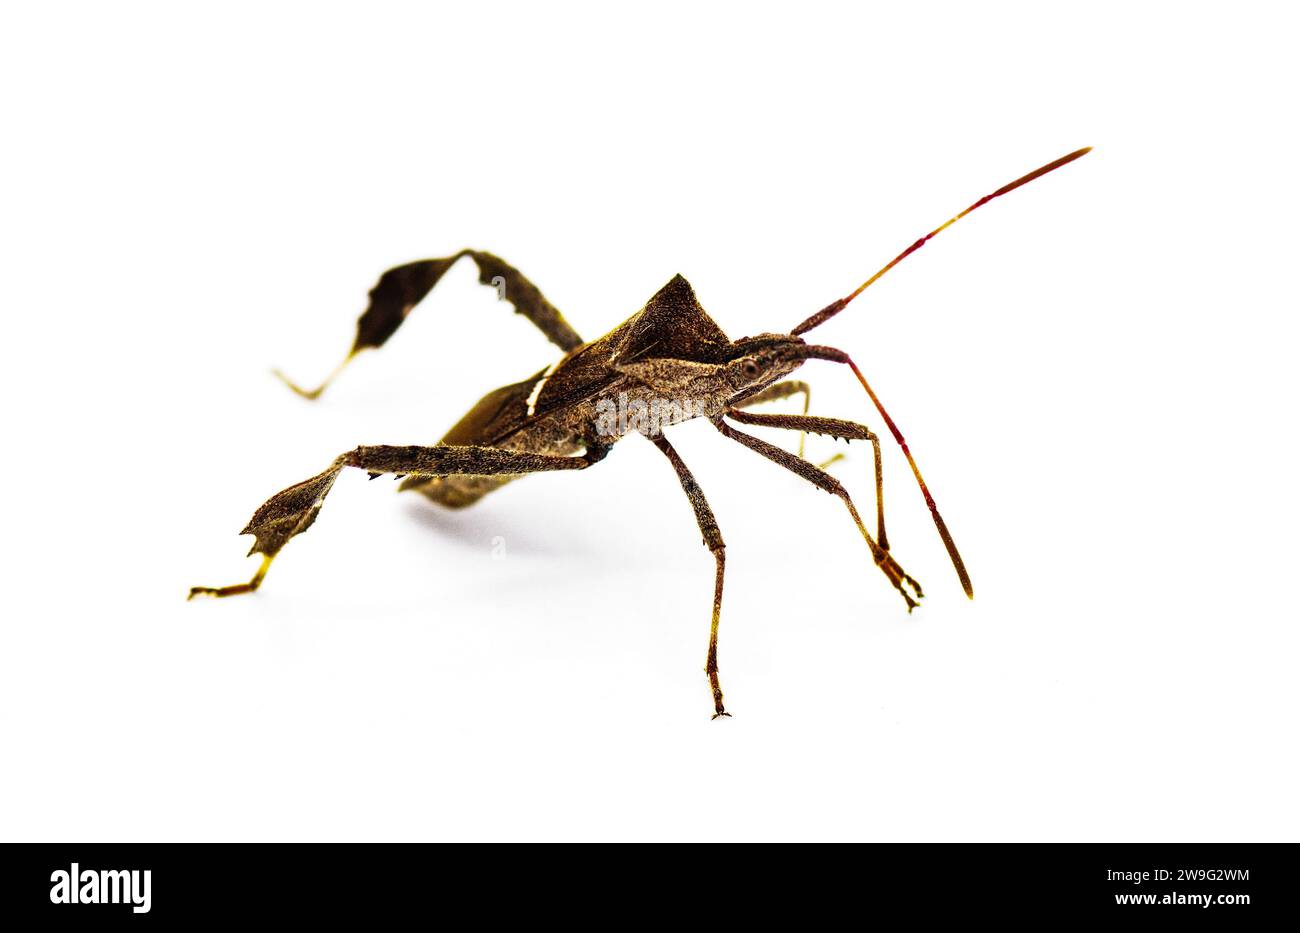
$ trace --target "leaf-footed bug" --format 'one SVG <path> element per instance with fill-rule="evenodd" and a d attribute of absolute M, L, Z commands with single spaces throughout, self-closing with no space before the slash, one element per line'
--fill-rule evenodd
<path fill-rule="evenodd" d="M 489 392 L 433 446 L 360 446 L 337 457 L 324 472 L 277 493 L 256 511 L 242 533 L 256 536 L 250 553 L 262 553 L 262 563 L 250 581 L 220 588 L 193 587 L 189 595 L 229 596 L 257 590 L 275 556 L 295 536 L 310 528 L 339 473 L 346 467 L 405 478 L 400 488 L 417 490 L 444 507 L 463 508 L 524 473 L 585 469 L 601 461 L 620 438 L 635 432 L 649 439 L 671 462 L 717 567 L 706 669 L 716 717 L 727 716 L 718 674 L 717 649 L 725 563 L 724 541 L 704 493 L 661 429 L 691 418 L 706 416 L 718 431 L 842 500 L 876 563 L 911 611 L 923 596 L 922 588 L 891 555 L 884 522 L 881 447 L 878 436 L 860 423 L 807 415 L 810 390 L 806 383 L 784 379 L 809 359 L 849 365 L 906 457 L 966 595 L 974 593 L 961 556 L 901 432 L 851 357 L 839 349 L 805 343 L 802 335 L 828 321 L 889 270 L 944 229 L 986 203 L 1088 153 L 1084 147 L 995 190 L 916 241 L 854 290 L 806 319 L 787 334 L 767 333 L 732 341 L 704 311 L 686 279 L 677 274 L 638 312 L 601 338 L 585 343 L 538 288 L 513 267 L 490 253 L 466 249 L 449 257 L 414 262 L 385 271 L 371 291 L 349 355 L 319 387 L 307 391 L 284 379 L 300 395 L 314 400 L 360 351 L 381 346 L 454 263 L 467 256 L 478 266 L 480 283 L 492 286 L 565 353 L 558 362 L 521 381 Z M 867 441 L 873 445 L 876 494 L 876 535 L 872 537 L 842 483 L 803 458 L 736 429 L 727 421 Z M 803 394 L 803 415 L 763 415 L 748 411 L 751 406 Z"/>

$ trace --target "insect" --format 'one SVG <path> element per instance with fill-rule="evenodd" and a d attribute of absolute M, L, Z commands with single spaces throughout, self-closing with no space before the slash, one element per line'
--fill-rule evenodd
<path fill-rule="evenodd" d="M 275 557 L 291 539 L 311 527 L 340 472 L 348 467 L 403 478 L 400 488 L 418 491 L 443 507 L 463 508 L 523 474 L 587 469 L 603 461 L 617 441 L 633 432 L 649 439 L 667 458 L 688 500 L 717 569 L 705 669 L 716 717 L 727 716 L 718 670 L 718 638 L 725 569 L 725 542 L 704 493 L 662 429 L 695 417 L 705 417 L 721 433 L 840 499 L 862 536 L 875 563 L 911 611 L 924 596 L 921 586 L 891 554 L 885 526 L 880 438 L 866 426 L 843 419 L 809 416 L 810 386 L 787 377 L 809 359 L 849 366 L 906 458 L 965 593 L 974 596 L 965 565 L 904 437 L 853 360 L 841 349 L 807 343 L 802 336 L 835 316 L 884 274 L 953 223 L 992 200 L 1085 155 L 1086 147 L 1040 167 L 984 197 L 913 243 L 853 291 L 816 312 L 786 334 L 766 333 L 733 341 L 708 317 L 685 278 L 677 274 L 639 311 L 600 339 L 585 343 L 537 287 L 512 266 L 492 254 L 474 250 L 399 266 L 385 272 L 371 291 L 350 352 L 319 387 L 307 391 L 280 375 L 292 390 L 315 400 L 359 352 L 383 345 L 454 263 L 467 256 L 477 265 L 480 283 L 491 286 L 565 353 L 560 360 L 519 382 L 490 391 L 436 444 L 429 446 L 360 446 L 337 457 L 324 471 L 276 494 L 258 508 L 241 533 L 256 536 L 250 554 L 260 553 L 263 560 L 251 580 L 226 587 L 193 587 L 188 595 L 224 597 L 257 591 Z M 835 477 L 804 459 L 736 428 L 733 422 L 869 442 L 873 448 L 876 501 L 875 536 L 870 533 L 847 490 Z M 802 394 L 802 415 L 754 413 L 753 406 Z"/>

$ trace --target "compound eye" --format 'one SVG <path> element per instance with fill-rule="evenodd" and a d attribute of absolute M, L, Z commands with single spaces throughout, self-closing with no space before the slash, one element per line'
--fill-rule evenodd
<path fill-rule="evenodd" d="M 751 358 L 745 358 L 741 364 L 741 369 L 742 373 L 746 378 L 753 379 L 758 377 L 761 371 L 757 362 Z"/>

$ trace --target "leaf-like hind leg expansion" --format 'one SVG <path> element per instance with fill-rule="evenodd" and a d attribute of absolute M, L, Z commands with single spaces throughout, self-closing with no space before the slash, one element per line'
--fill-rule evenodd
<path fill-rule="evenodd" d="M 715 587 L 709 643 L 705 667 L 715 707 L 714 719 L 732 715 L 724 709 L 723 695 L 720 685 L 717 656 L 720 615 L 724 581 L 725 561 L 725 544 L 715 518 L 699 485 L 675 449 L 661 433 L 650 438 L 655 445 L 667 456 L 676 471 L 682 487 L 694 511 L 705 545 L 714 556 L 716 565 Z"/>
<path fill-rule="evenodd" d="M 315 520 L 326 496 L 332 487 L 343 465 L 341 456 L 326 471 L 277 493 L 256 511 L 241 534 L 256 534 L 256 541 L 249 553 L 263 553 L 263 561 L 253 578 L 246 583 L 220 587 L 195 586 L 191 588 L 188 599 L 203 595 L 217 597 L 223 597 L 253 592 L 259 587 L 277 553 L 293 537 L 307 530 Z"/>
<path fill-rule="evenodd" d="M 358 320 L 356 337 L 349 353 L 320 385 L 313 389 L 304 389 L 277 370 L 275 374 L 295 392 L 308 399 L 316 399 L 360 351 L 369 348 L 378 348 L 397 331 L 408 315 L 432 290 L 447 271 L 462 257 L 470 256 L 478 267 L 480 283 L 496 288 L 500 298 L 511 303 L 516 312 L 527 318 L 553 343 L 567 352 L 582 344 L 583 340 L 534 284 L 512 266 L 491 253 L 467 249 L 445 258 L 422 260 L 395 267 L 383 273 L 369 294 L 369 304 Z"/>
<path fill-rule="evenodd" d="M 863 522 L 848 492 L 838 480 L 811 464 L 771 444 L 739 431 L 727 424 L 719 417 L 713 421 L 714 426 L 725 436 L 742 444 L 841 499 L 868 545 L 875 561 L 906 602 L 909 612 L 918 605 L 924 594 L 918 582 L 904 571 L 891 554 L 873 539 Z M 809 421 L 836 422 L 838 419 L 808 419 Z M 728 417 L 735 417 L 735 412 L 728 412 Z M 852 423 L 838 422 L 841 426 Z M 863 431 L 867 429 L 856 426 Z"/>
<path fill-rule="evenodd" d="M 255 591 L 260 584 L 271 561 L 292 538 L 308 529 L 314 522 L 339 473 L 346 467 L 362 468 L 373 476 L 384 474 L 437 476 L 460 475 L 498 475 L 584 469 L 604 458 L 609 446 L 591 445 L 582 456 L 569 457 L 522 453 L 488 447 L 442 445 L 430 446 L 381 446 L 360 446 L 336 459 L 326 471 L 278 493 L 258 508 L 241 534 L 254 534 L 256 539 L 250 553 L 264 554 L 264 563 L 250 582 L 221 588 L 193 587 L 189 598 L 199 595 L 226 596 Z"/>

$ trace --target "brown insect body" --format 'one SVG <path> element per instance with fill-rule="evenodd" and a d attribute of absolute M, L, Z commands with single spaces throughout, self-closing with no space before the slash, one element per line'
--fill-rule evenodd
<path fill-rule="evenodd" d="M 832 318 L 887 271 L 954 222 L 987 202 L 1086 154 L 1083 148 L 1036 170 L 986 196 L 911 245 L 855 290 L 807 318 L 788 334 L 765 334 L 733 341 L 708 317 L 685 278 L 676 275 L 638 312 L 600 339 L 585 343 L 535 285 L 498 256 L 474 250 L 398 266 L 383 274 L 372 290 L 349 355 L 321 386 L 308 392 L 288 382 L 300 395 L 315 399 L 354 355 L 385 343 L 454 263 L 467 256 L 478 266 L 480 283 L 490 285 L 565 353 L 558 362 L 520 382 L 490 391 L 434 446 L 361 446 L 338 456 L 326 470 L 271 497 L 255 513 L 242 532 L 256 536 L 251 552 L 263 554 L 263 562 L 251 581 L 224 587 L 193 587 L 189 595 L 230 596 L 258 589 L 273 558 L 292 538 L 311 528 L 340 471 L 348 467 L 405 478 L 400 488 L 417 490 L 444 507 L 463 508 L 525 473 L 586 469 L 602 461 L 614 444 L 632 432 L 646 437 L 670 460 L 717 568 L 706 670 L 717 717 L 726 715 L 716 660 L 726 549 L 718 524 L 699 486 L 662 429 L 692 418 L 705 417 L 721 433 L 840 499 L 863 537 L 874 562 L 912 610 L 923 596 L 919 583 L 902 569 L 890 552 L 884 521 L 882 457 L 880 440 L 868 427 L 847 420 L 808 416 L 809 386 L 785 378 L 810 358 L 849 365 L 905 455 L 966 594 L 973 593 L 966 567 L 902 434 L 850 356 L 839 349 L 805 343 L 801 335 Z M 845 487 L 822 468 L 794 454 L 735 428 L 732 422 L 870 442 L 873 449 L 877 531 L 873 538 Z M 762 415 L 746 409 L 799 394 L 805 398 L 803 415 Z"/>
<path fill-rule="evenodd" d="M 795 369 L 803 360 L 758 355 L 783 345 L 804 346 L 802 339 L 773 335 L 734 344 L 705 312 L 686 279 L 677 274 L 634 316 L 600 339 L 578 346 L 555 364 L 523 381 L 488 392 L 438 443 L 446 445 L 482 446 L 569 457 L 587 448 L 612 445 L 630 432 L 626 423 L 612 425 L 620 430 L 602 429 L 601 420 L 611 409 L 679 413 L 629 428 L 650 437 L 670 425 L 697 417 L 719 417 L 729 404 L 772 383 Z M 407 477 L 400 488 L 418 490 L 440 505 L 455 508 L 468 506 L 489 492 L 517 478 L 519 474 L 488 477 L 457 475 L 442 477 Z M 696 403 L 673 408 L 661 404 L 667 400 Z M 755 368 L 746 376 L 744 360 L 751 360 Z"/>

